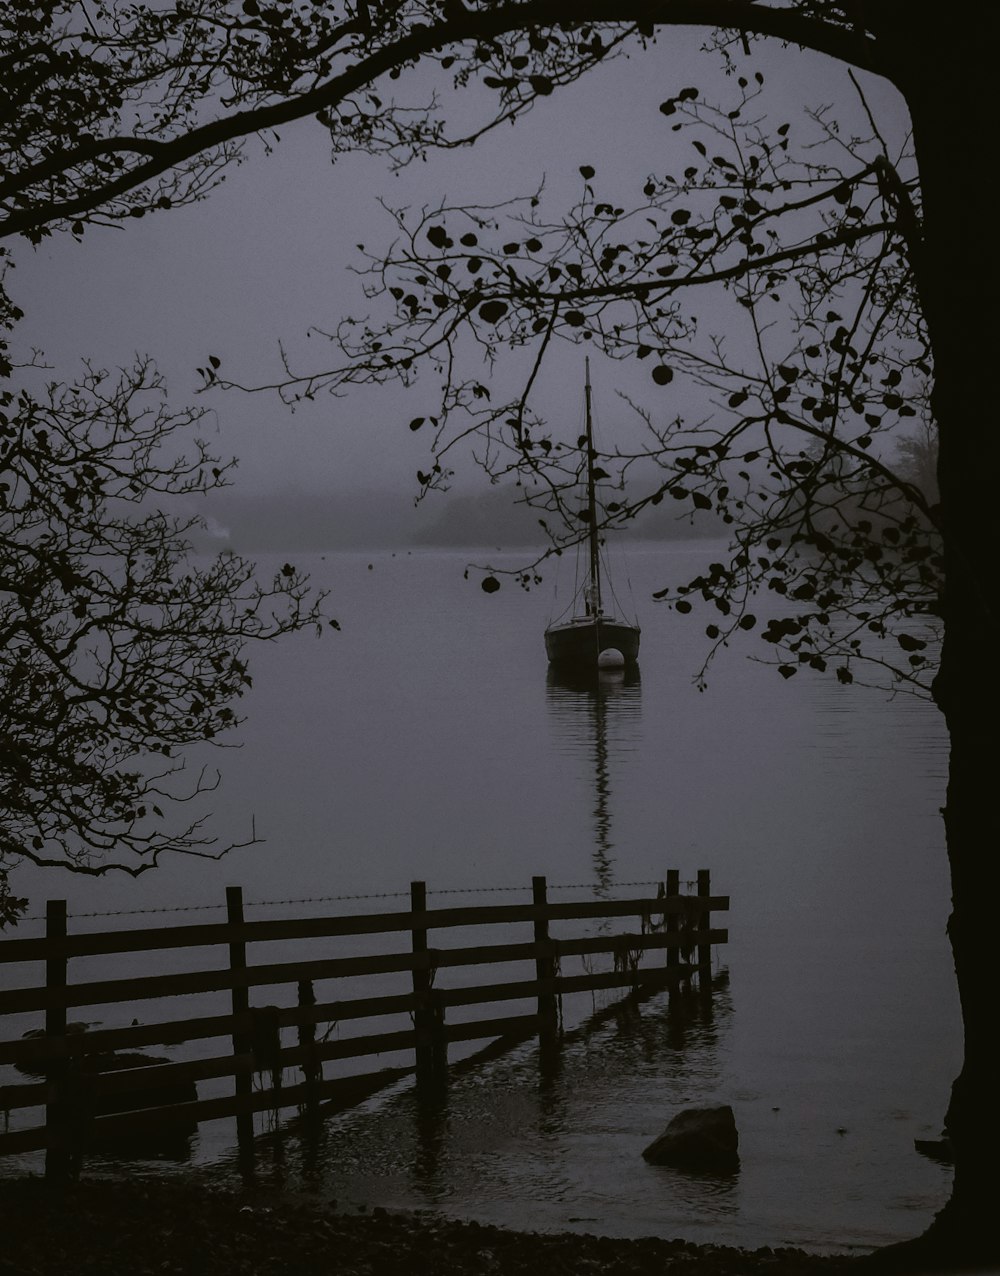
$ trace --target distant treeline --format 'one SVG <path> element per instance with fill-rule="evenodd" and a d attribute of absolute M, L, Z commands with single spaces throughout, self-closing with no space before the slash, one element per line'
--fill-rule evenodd
<path fill-rule="evenodd" d="M 209 531 L 199 542 L 199 548 L 227 545 L 241 553 L 291 551 L 417 547 L 520 549 L 545 545 L 545 535 L 538 523 L 538 513 L 517 502 L 516 488 L 494 487 L 471 493 L 433 494 L 416 506 L 409 495 L 377 491 L 332 492 L 328 495 L 290 490 L 254 495 L 232 489 L 217 493 L 198 510 L 208 519 Z M 717 519 L 702 513 L 694 523 L 664 504 L 645 510 L 621 531 L 622 537 L 671 540 L 718 536 L 726 530 Z"/>

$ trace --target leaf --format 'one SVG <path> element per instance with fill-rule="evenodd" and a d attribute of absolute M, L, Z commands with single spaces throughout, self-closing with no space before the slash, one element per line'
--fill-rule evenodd
<path fill-rule="evenodd" d="M 593 166 L 589 165 L 582 165 L 579 170 L 582 176 L 588 181 L 595 176 L 595 170 Z"/>
<path fill-rule="evenodd" d="M 666 116 L 674 114 L 676 110 L 676 104 L 674 99 L 669 99 L 659 105 L 659 111 Z"/>
<path fill-rule="evenodd" d="M 433 225 L 426 230 L 426 236 L 429 242 L 436 248 L 443 248 L 447 246 L 448 242 L 448 236 L 443 226 Z"/>
<path fill-rule="evenodd" d="M 581 311 L 572 310 L 565 313 L 563 317 L 566 324 L 572 327 L 581 327 L 585 322 L 585 316 Z"/>
<path fill-rule="evenodd" d="M 921 650 L 927 647 L 927 643 L 903 632 L 897 636 L 897 642 L 904 651 L 911 652 Z"/>
<path fill-rule="evenodd" d="M 685 600 L 680 600 L 675 603 L 675 610 L 682 614 L 686 614 L 692 612 L 692 604 Z"/>
<path fill-rule="evenodd" d="M 408 427 L 412 431 L 417 431 L 423 424 L 426 418 L 422 417 L 412 419 Z"/>
<path fill-rule="evenodd" d="M 673 380 L 674 374 L 672 369 L 668 365 L 660 364 L 653 368 L 652 373 L 652 377 L 655 383 L 661 386 L 665 386 Z"/>
<path fill-rule="evenodd" d="M 707 510 L 711 510 L 712 506 L 712 501 L 708 496 L 701 492 L 694 492 L 692 496 L 693 503 L 696 508 Z"/>
<path fill-rule="evenodd" d="M 485 302 L 479 309 L 478 314 L 486 323 L 496 323 L 507 313 L 509 308 L 507 303 L 497 299 Z"/>
<path fill-rule="evenodd" d="M 691 215 L 689 210 L 683 209 L 678 209 L 672 213 L 671 218 L 672 223 L 679 226 L 689 222 Z"/>
<path fill-rule="evenodd" d="M 757 622 L 755 616 L 751 614 L 744 614 L 740 619 L 738 623 L 740 628 L 748 631 L 754 628 Z"/>
<path fill-rule="evenodd" d="M 540 96 L 545 96 L 550 95 L 553 91 L 553 82 L 548 76 L 532 75 L 528 81 L 533 91 Z"/>
<path fill-rule="evenodd" d="M 481 583 L 481 589 L 488 594 L 496 593 L 500 588 L 500 582 L 493 576 L 486 576 Z"/>
<path fill-rule="evenodd" d="M 778 672 L 786 679 L 791 678 L 797 671 L 797 666 L 791 665 L 780 665 L 778 668 Z"/>

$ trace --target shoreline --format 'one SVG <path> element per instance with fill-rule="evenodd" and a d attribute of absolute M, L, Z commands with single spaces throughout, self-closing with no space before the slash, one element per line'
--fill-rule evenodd
<path fill-rule="evenodd" d="M 54 1192 L 40 1177 L 0 1181 L 4 1240 L 0 1252 L 0 1276 L 31 1276 L 70 1271 L 76 1276 L 145 1276 L 160 1272 L 204 1276 L 416 1276 L 525 1276 L 536 1271 L 551 1276 L 667 1276 L 834 1276 L 858 1271 L 865 1258 L 817 1255 L 794 1249 L 747 1250 L 664 1238 L 620 1239 L 588 1233 L 536 1233 L 448 1219 L 433 1213 L 398 1213 L 379 1208 L 347 1213 L 332 1202 L 324 1206 L 249 1188 L 239 1191 L 167 1180 L 87 1180 Z"/>

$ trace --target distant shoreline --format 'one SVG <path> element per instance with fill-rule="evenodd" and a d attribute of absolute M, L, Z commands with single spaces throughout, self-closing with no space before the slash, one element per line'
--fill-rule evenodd
<path fill-rule="evenodd" d="M 538 554 L 548 545 L 539 532 L 537 513 L 516 502 L 508 489 L 488 490 L 471 496 L 444 494 L 415 506 L 410 495 L 375 492 L 329 493 L 283 492 L 255 495 L 228 488 L 199 505 L 185 506 L 185 511 L 205 518 L 207 528 L 191 537 L 199 552 L 230 548 L 240 554 L 314 552 L 441 549 Z M 726 526 L 709 513 L 701 514 L 696 521 L 678 517 L 674 509 L 661 505 L 608 534 L 610 544 L 697 542 L 726 535 Z"/>

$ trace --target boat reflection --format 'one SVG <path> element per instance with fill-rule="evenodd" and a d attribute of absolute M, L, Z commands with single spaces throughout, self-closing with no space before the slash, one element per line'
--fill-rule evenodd
<path fill-rule="evenodd" d="M 639 667 L 634 664 L 616 669 L 566 670 L 550 666 L 547 673 L 546 688 L 547 705 L 559 739 L 574 755 L 587 759 L 584 783 L 593 793 L 592 815 L 594 839 L 593 862 L 596 879 L 595 894 L 605 896 L 614 884 L 614 842 L 612 834 L 612 779 L 615 765 L 632 746 L 632 728 L 639 720 L 641 683 Z"/>

